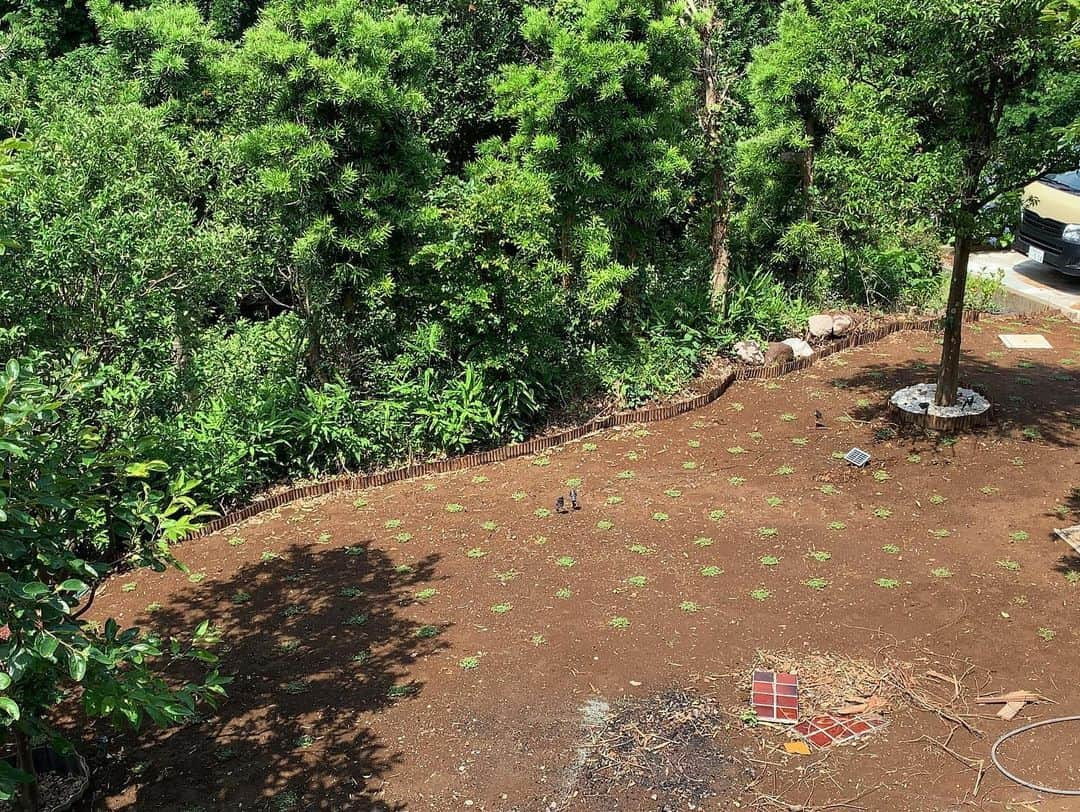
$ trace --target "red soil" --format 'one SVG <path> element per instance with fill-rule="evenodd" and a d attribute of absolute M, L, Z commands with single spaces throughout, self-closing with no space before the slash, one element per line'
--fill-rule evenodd
<path fill-rule="evenodd" d="M 997 406 L 994 426 L 952 443 L 887 435 L 886 398 L 898 386 L 930 378 L 939 348 L 932 335 L 907 333 L 833 357 L 814 368 L 770 383 L 739 383 L 712 406 L 662 424 L 605 433 L 533 458 L 389 486 L 360 494 L 294 505 L 177 549 L 200 583 L 179 572 L 139 572 L 117 579 L 99 596 L 94 614 L 181 634 L 208 616 L 223 631 L 222 669 L 236 678 L 220 711 L 183 729 L 110 740 L 94 758 L 105 809 L 548 809 L 661 809 L 666 800 L 641 787 L 586 799 L 572 794 L 584 703 L 683 688 L 716 698 L 735 712 L 717 746 L 742 766 L 742 781 L 726 783 L 704 809 L 747 808 L 764 794 L 819 807 L 860 796 L 855 808 L 886 810 L 994 809 L 1040 797 L 988 770 L 974 798 L 975 772 L 919 736 L 946 741 L 952 726 L 925 712 L 894 706 L 889 727 L 858 744 L 801 757 L 782 753 L 783 733 L 738 721 L 757 648 L 825 652 L 883 663 L 892 659 L 967 677 L 968 692 L 1036 689 L 1059 704 L 1028 706 L 1012 724 L 993 719 L 994 707 L 972 707 L 982 739 L 959 729 L 948 742 L 958 755 L 985 760 L 996 736 L 1034 718 L 1080 713 L 1079 585 L 1066 577 L 1080 562 L 1052 537 L 1051 528 L 1077 522 L 1080 327 L 1055 319 L 1028 325 L 987 319 L 966 334 L 963 382 L 988 394 Z M 1037 781 L 1078 786 L 1076 728 L 1007 744 L 1007 763 Z M 1047 334 L 1054 351 L 1005 351 L 999 332 Z M 582 510 L 538 518 L 578 478 Z M 870 468 L 855 471 L 831 455 L 858 445 L 873 454 Z M 1038 811 L 1078 809 L 1067 800 L 1046 798 Z M 441 632 L 429 639 L 416 634 L 430 624 Z M 826 562 L 807 557 L 812 549 L 832 554 Z M 811 577 L 828 580 L 823 590 L 805 585 Z M 815 409 L 828 428 L 815 429 Z"/>

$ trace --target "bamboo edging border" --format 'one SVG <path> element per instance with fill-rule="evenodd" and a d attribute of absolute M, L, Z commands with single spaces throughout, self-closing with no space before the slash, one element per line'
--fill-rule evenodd
<path fill-rule="evenodd" d="M 652 423 L 670 419 L 704 407 L 719 399 L 735 381 L 772 379 L 811 367 L 820 360 L 838 352 L 874 343 L 894 333 L 905 331 L 937 331 L 942 320 L 939 316 L 890 322 L 869 331 L 854 333 L 819 348 L 808 358 L 766 366 L 740 365 L 725 374 L 716 385 L 706 392 L 686 401 L 595 418 L 579 426 L 558 433 L 484 451 L 430 462 L 416 463 L 371 474 L 344 475 L 289 489 L 256 501 L 210 521 L 183 539 L 190 540 L 204 537 L 257 515 L 295 501 L 337 493 L 363 490 L 429 475 L 446 473 L 535 454 L 610 428 L 638 423 Z M 964 323 L 979 321 L 978 311 L 966 311 Z"/>

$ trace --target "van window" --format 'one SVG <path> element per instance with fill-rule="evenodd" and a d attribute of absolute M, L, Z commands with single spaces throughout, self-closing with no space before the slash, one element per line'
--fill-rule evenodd
<path fill-rule="evenodd" d="M 1041 178 L 1041 182 L 1045 183 L 1051 186 L 1080 194 L 1080 170 L 1070 172 L 1055 174 L 1051 174 Z"/>

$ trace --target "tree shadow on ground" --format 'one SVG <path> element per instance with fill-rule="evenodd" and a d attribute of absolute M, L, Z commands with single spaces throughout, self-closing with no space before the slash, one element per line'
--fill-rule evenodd
<path fill-rule="evenodd" d="M 990 360 L 964 352 L 960 364 L 960 386 L 979 392 L 990 399 L 993 409 L 989 424 L 969 434 L 1042 442 L 1061 447 L 1074 445 L 1078 417 L 1077 392 L 1080 376 L 1059 366 L 1028 359 L 1021 368 L 996 364 Z M 851 416 L 857 420 L 890 423 L 892 419 L 887 407 L 887 399 L 896 389 L 922 382 L 934 382 L 937 370 L 937 363 L 929 359 L 925 362 L 898 361 L 878 364 L 866 363 L 851 375 L 834 377 L 833 384 L 850 391 L 869 390 L 876 394 L 885 393 L 885 398 L 852 411 Z M 882 439 L 898 436 L 915 444 L 940 445 L 943 433 L 893 426 L 894 433 Z"/>
<path fill-rule="evenodd" d="M 1030 357 L 1019 357 L 1007 366 L 964 352 L 961 362 L 960 385 L 986 395 L 993 405 L 991 420 L 985 427 L 963 433 L 994 441 L 1013 441 L 1017 443 L 1045 443 L 1060 449 L 1075 447 L 1079 413 L 1077 406 L 1077 389 L 1080 377 L 1059 365 L 1040 362 Z M 925 381 L 933 381 L 937 370 L 936 362 L 865 364 L 854 374 L 834 377 L 834 385 L 853 391 L 863 390 L 886 396 L 850 412 L 854 419 L 878 425 L 877 434 L 881 441 L 898 441 L 912 453 L 950 450 L 951 438 L 945 433 L 897 426 L 888 410 L 887 399 L 895 389 Z M 1065 511 L 1062 523 L 1067 524 L 1080 518 L 1080 488 L 1064 482 L 1064 493 L 1061 498 Z M 1080 556 L 1070 550 L 1053 567 L 1058 572 L 1080 571 Z M 1062 543 L 1055 535 L 1049 534 L 1052 541 Z M 1076 474 L 1080 477 L 1079 458 Z"/>
<path fill-rule="evenodd" d="M 197 722 L 175 730 L 151 731 L 110 742 L 100 788 L 133 800 L 134 809 L 174 810 L 263 809 L 271 810 L 398 810 L 404 807 L 380 795 L 381 777 L 402 757 L 370 733 L 366 717 L 395 702 L 408 702 L 424 688 L 409 678 L 413 660 L 440 650 L 439 626 L 423 626 L 404 616 L 401 609 L 415 601 L 415 592 L 431 585 L 438 556 L 433 554 L 407 567 L 396 566 L 384 553 L 367 544 L 335 549 L 297 544 L 275 558 L 245 566 L 226 578 L 186 588 L 142 626 L 185 637 L 205 617 L 222 631 L 220 670 L 234 678 L 222 707 Z M 198 543 L 224 543 L 215 537 Z"/>

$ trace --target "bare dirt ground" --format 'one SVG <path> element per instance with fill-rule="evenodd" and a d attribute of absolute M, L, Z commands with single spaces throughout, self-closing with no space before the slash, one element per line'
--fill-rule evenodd
<path fill-rule="evenodd" d="M 1080 713 L 1079 561 L 1050 531 L 1078 521 L 1080 473 L 1080 327 L 1057 318 L 1025 323 L 995 318 L 971 327 L 966 335 L 962 382 L 988 394 L 996 405 L 995 423 L 980 434 L 955 438 L 898 436 L 888 424 L 887 397 L 896 387 L 931 378 L 939 347 L 930 333 L 902 333 L 773 382 L 737 384 L 714 405 L 669 422 L 609 432 L 530 458 L 286 508 L 177 549 L 192 574 L 137 572 L 115 579 L 98 599 L 94 613 L 179 634 L 208 617 L 222 632 L 222 669 L 236 677 L 221 711 L 180 730 L 94 741 L 101 809 L 561 810 L 782 809 L 952 810 L 956 809 L 1077 810 L 1077 799 L 1045 797 L 974 766 L 1003 732 L 1033 719 Z M 783 753 L 784 731 L 745 720 L 747 677 L 761 650 L 787 650 L 795 661 L 824 657 L 880 669 L 905 662 L 916 679 L 931 669 L 961 679 L 962 696 L 948 711 L 980 734 L 893 696 L 886 711 L 889 726 L 858 743 L 801 756 Z M 1037 782 L 1080 786 L 1080 725 L 1015 739 L 1002 748 L 1009 767 Z M 614 718 L 642 734 L 644 760 L 671 753 L 670 768 L 636 779 L 604 765 L 604 726 Z M 1057 704 L 1028 705 L 1012 723 L 993 718 L 997 707 L 970 704 L 975 694 L 1021 689 L 1038 691 Z M 997 338 L 1001 332 L 1042 332 L 1054 350 L 1007 351 Z M 871 466 L 857 471 L 833 456 L 857 445 L 872 453 Z M 688 738 L 668 747 L 649 732 L 677 712 L 688 721 L 662 735 Z M 554 499 L 574 485 L 581 492 L 582 510 L 554 514 Z M 692 790 L 704 775 L 713 797 Z"/>

